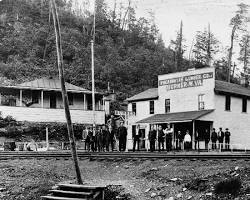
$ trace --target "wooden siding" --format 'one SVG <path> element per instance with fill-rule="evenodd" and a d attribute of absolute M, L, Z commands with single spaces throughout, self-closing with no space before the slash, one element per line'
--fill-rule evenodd
<path fill-rule="evenodd" d="M 9 115 L 13 117 L 18 121 L 43 122 L 66 122 L 65 117 L 64 109 L 54 109 L 38 108 L 18 107 L 4 106 L 0 106 L 0 111 L 3 117 L 5 117 Z M 93 116 L 92 111 L 80 110 L 70 110 L 71 114 L 72 122 L 75 123 L 88 124 L 92 124 L 93 122 Z M 95 115 L 96 124 L 104 124 L 105 122 L 105 112 L 103 111 L 96 111 L 96 117 Z"/>

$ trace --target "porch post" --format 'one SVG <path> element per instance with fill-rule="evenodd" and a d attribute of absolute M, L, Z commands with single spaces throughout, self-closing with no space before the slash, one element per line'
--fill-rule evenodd
<path fill-rule="evenodd" d="M 192 123 L 192 129 L 193 127 L 192 136 L 192 149 L 195 149 L 195 120 L 193 120 Z"/>
<path fill-rule="evenodd" d="M 86 99 L 86 94 L 84 92 L 84 110 L 87 110 L 87 105 L 86 102 L 87 104 Z"/>
<path fill-rule="evenodd" d="M 0 106 L 1 104 L 1 92 L 0 94 Z"/>
<path fill-rule="evenodd" d="M 41 108 L 45 107 L 44 106 L 44 94 L 42 89 L 41 91 Z"/>
<path fill-rule="evenodd" d="M 101 100 L 99 100 L 98 103 L 98 110 L 101 110 Z"/>
<path fill-rule="evenodd" d="M 49 150 L 49 131 L 47 126 L 46 129 L 46 150 Z"/>
<path fill-rule="evenodd" d="M 20 91 L 20 100 L 19 105 L 21 108 L 22 104 L 22 88 Z"/>
<path fill-rule="evenodd" d="M 172 131 L 173 129 L 172 136 L 172 150 L 175 149 L 176 151 L 176 141 L 177 139 L 175 134 L 174 123 L 172 125 Z"/>

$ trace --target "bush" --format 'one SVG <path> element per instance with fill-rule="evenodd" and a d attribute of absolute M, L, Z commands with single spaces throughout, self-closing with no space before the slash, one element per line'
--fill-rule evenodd
<path fill-rule="evenodd" d="M 46 127 L 48 127 L 49 131 L 49 140 L 54 141 L 68 141 L 68 138 L 67 127 L 66 123 L 58 123 L 54 122 L 50 123 L 25 122 L 18 122 L 13 118 L 10 116 L 8 116 L 4 118 L 0 116 L 0 136 L 13 139 L 16 141 L 30 141 L 28 140 L 33 139 L 36 141 L 46 140 Z M 82 131 L 85 127 L 85 125 L 83 124 L 73 124 L 74 133 L 76 140 L 82 139 Z"/>
<path fill-rule="evenodd" d="M 239 193 L 242 183 L 240 179 L 238 178 L 231 178 L 220 182 L 215 185 L 215 193 L 218 194 L 230 194 L 235 195 Z"/>

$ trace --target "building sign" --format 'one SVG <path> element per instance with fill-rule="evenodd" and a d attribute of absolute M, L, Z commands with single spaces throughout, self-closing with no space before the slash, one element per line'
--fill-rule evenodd
<path fill-rule="evenodd" d="M 131 116 L 135 115 L 135 113 L 131 111 L 121 111 L 115 110 L 115 113 L 113 114 L 121 116 L 122 115 L 127 116 L 125 115 Z"/>
<path fill-rule="evenodd" d="M 170 79 L 160 80 L 159 82 L 159 86 L 166 86 L 166 89 L 168 90 L 183 89 L 181 88 L 195 87 L 202 86 L 203 84 L 203 80 L 205 79 L 209 79 L 213 78 L 213 72 L 207 72 L 209 73 L 205 73 L 192 75 L 180 77 Z"/>

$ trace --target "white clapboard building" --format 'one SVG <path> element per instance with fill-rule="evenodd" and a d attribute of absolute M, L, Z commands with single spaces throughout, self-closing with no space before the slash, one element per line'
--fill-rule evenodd
<path fill-rule="evenodd" d="M 128 111 L 132 111 L 136 114 L 128 117 L 128 134 L 129 148 L 132 148 L 132 132 L 136 130 L 136 125 L 139 124 L 144 133 L 144 136 L 147 140 L 150 125 L 162 125 L 164 129 L 168 122 L 174 130 L 174 134 L 173 141 L 177 131 L 187 132 L 188 129 L 192 136 L 193 146 L 194 144 L 194 132 L 198 129 L 201 138 L 200 147 L 204 149 L 204 132 L 206 128 L 211 132 L 213 127 L 217 131 L 221 126 L 224 132 L 227 127 L 231 133 L 231 143 L 236 148 L 244 149 L 245 148 L 250 149 L 250 108 L 248 105 L 250 101 L 250 89 L 246 88 L 242 86 L 226 82 L 215 80 L 215 70 L 213 67 L 205 68 L 161 75 L 158 76 L 158 88 L 151 88 L 127 99 L 128 103 Z M 144 141 L 140 146 L 145 147 Z"/>
<path fill-rule="evenodd" d="M 59 79 L 47 78 L 42 78 L 30 82 L 26 82 L 18 85 L 10 86 L 0 86 L 0 112 L 3 117 L 10 116 L 14 118 L 18 121 L 41 122 L 66 122 L 64 109 L 61 93 L 61 84 Z M 69 104 L 71 115 L 72 121 L 73 123 L 88 124 L 93 124 L 92 100 L 91 91 L 71 84 L 66 82 L 66 89 L 68 94 Z M 95 95 L 95 120 L 96 124 L 105 124 L 105 107 L 110 107 L 105 105 L 104 106 L 103 94 L 97 92 Z M 106 103 L 109 104 L 108 100 Z"/>

